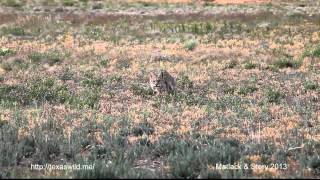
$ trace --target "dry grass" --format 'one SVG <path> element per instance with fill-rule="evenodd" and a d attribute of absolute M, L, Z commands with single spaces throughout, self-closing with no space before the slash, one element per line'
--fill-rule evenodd
<path fill-rule="evenodd" d="M 0 149 L 0 178 L 25 177 L 68 177 L 91 178 L 106 177 L 154 178 L 159 177 L 208 178 L 212 177 L 233 178 L 292 177 L 311 178 L 319 177 L 320 116 L 319 109 L 320 78 L 319 74 L 320 40 L 318 14 L 308 15 L 312 10 L 312 6 L 299 13 L 288 13 L 287 9 L 301 7 L 301 3 L 292 3 L 280 9 L 276 4 L 232 5 L 175 5 L 171 7 L 161 3 L 145 4 L 140 1 L 117 5 L 112 1 L 103 3 L 102 10 L 108 6 L 114 12 L 98 14 L 91 6 L 101 1 L 88 1 L 86 6 L 84 1 L 74 1 L 74 7 L 83 7 L 82 14 L 58 12 L 52 13 L 59 6 L 71 11 L 72 7 L 64 7 L 63 1 L 52 1 L 49 15 L 43 11 L 47 6 L 36 0 L 40 12 L 35 13 L 29 3 L 21 4 L 23 8 L 3 6 L 4 12 L 11 16 L 14 10 L 16 17 L 0 18 L 0 141 L 2 145 Z M 148 85 L 148 73 L 157 68 L 164 68 L 178 79 L 178 93 L 174 95 L 153 96 Z M 30 169 L 31 164 L 46 164 L 95 164 L 95 171 L 36 171 Z M 227 164 L 252 163 L 271 166 L 278 163 L 287 167 L 245 170 L 218 170 L 214 168 L 217 163 Z M 218 15 L 204 13 L 220 7 L 235 9 Z M 150 16 L 148 7 L 157 9 L 158 14 Z M 100 18 L 92 20 L 89 11 Z M 179 8 L 188 10 L 179 16 Z M 242 16 L 232 19 L 233 15 L 238 13 Z M 146 10 L 141 14 L 140 9 Z"/>

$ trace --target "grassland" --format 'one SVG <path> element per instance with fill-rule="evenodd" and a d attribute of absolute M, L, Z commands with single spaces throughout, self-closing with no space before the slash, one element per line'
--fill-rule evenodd
<path fill-rule="evenodd" d="M 184 1 L 174 3 L 149 1 L 29 0 L 2 0 L 0 11 L 0 178 L 38 178 L 42 177 L 93 178 L 295 178 L 320 178 L 320 3 L 316 1 L 287 1 L 256 4 L 216 4 L 208 2 Z M 165 69 L 177 78 L 178 90 L 177 94 L 156 96 L 148 86 L 148 72 L 159 68 Z M 35 164 L 94 164 L 94 170 L 33 170 L 29 167 Z M 268 165 L 269 168 L 255 169 L 220 170 L 215 167 L 219 164 L 249 164 Z M 271 168 L 275 164 L 280 167 Z"/>

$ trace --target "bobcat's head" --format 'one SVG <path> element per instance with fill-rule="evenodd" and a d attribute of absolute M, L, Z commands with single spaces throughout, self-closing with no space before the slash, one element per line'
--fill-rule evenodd
<path fill-rule="evenodd" d="M 159 76 L 154 73 L 151 73 L 149 79 L 150 86 L 153 88 L 155 87 L 159 87 L 161 79 L 160 80 Z"/>

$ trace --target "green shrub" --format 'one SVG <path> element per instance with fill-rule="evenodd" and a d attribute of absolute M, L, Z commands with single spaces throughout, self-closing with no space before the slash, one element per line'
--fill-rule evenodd
<path fill-rule="evenodd" d="M 245 86 L 240 88 L 238 93 L 242 95 L 245 95 L 250 94 L 258 90 L 258 88 L 254 86 L 248 85 L 250 86 Z"/>
<path fill-rule="evenodd" d="M 0 56 L 5 56 L 14 54 L 14 51 L 8 48 L 1 48 L 0 51 Z"/>
<path fill-rule="evenodd" d="M 42 53 L 36 52 L 31 52 L 28 56 L 28 57 L 31 61 L 33 63 L 39 63 L 42 59 L 44 56 Z"/>
<path fill-rule="evenodd" d="M 39 62 L 50 64 L 48 65 L 52 66 L 57 63 L 59 63 L 68 55 L 59 51 L 54 49 L 43 53 L 35 52 L 31 52 L 28 56 L 28 60 L 29 58 L 32 63 L 41 63 Z"/>
<path fill-rule="evenodd" d="M 266 95 L 267 101 L 270 102 L 279 103 L 280 101 L 284 96 L 281 92 L 276 90 L 272 90 L 270 87 L 268 90 L 267 88 Z"/>
<path fill-rule="evenodd" d="M 131 64 L 130 63 L 130 59 L 126 57 L 122 57 L 124 58 L 120 58 L 117 62 L 116 67 L 121 70 L 124 69 L 125 69 L 129 68 Z"/>
<path fill-rule="evenodd" d="M 2 30 L 3 33 L 6 34 L 10 34 L 16 36 L 22 36 L 26 35 L 25 30 L 21 27 L 3 27 Z"/>
<path fill-rule="evenodd" d="M 12 104 L 17 103 L 21 105 L 28 105 L 34 102 L 38 104 L 41 104 L 45 102 L 56 103 L 64 103 L 69 101 L 72 96 L 71 91 L 64 85 L 59 85 L 55 83 L 54 79 L 48 78 L 36 78 L 29 80 L 26 84 L 16 85 L 0 85 L 0 98 L 2 102 L 9 105 Z"/>
<path fill-rule="evenodd" d="M 236 88 L 236 87 L 231 86 L 227 84 L 223 84 L 221 88 L 223 93 L 228 94 L 233 94 L 235 92 Z"/>
<path fill-rule="evenodd" d="M 62 61 L 64 58 L 64 54 L 63 54 L 59 51 L 55 50 L 51 50 L 51 51 L 45 53 L 44 56 L 44 62 L 49 64 L 51 66 Z"/>
<path fill-rule="evenodd" d="M 257 64 L 256 64 L 251 61 L 247 61 L 244 66 L 245 69 L 253 69 L 257 67 Z"/>
<path fill-rule="evenodd" d="M 281 69 L 282 68 L 297 68 L 301 66 L 302 62 L 297 60 L 293 60 L 289 58 L 281 58 L 279 59 L 274 62 L 273 62 L 272 66 L 273 65 L 276 67 Z"/>
<path fill-rule="evenodd" d="M 103 9 L 104 5 L 102 3 L 99 3 L 92 5 L 92 9 Z"/>
<path fill-rule="evenodd" d="M 315 81 L 307 81 L 303 83 L 304 89 L 307 90 L 316 90 L 319 86 L 319 84 Z"/>
<path fill-rule="evenodd" d="M 91 73 L 86 73 L 84 76 L 83 80 L 82 81 L 83 86 L 90 88 L 99 88 L 103 85 L 104 81 L 101 77 L 98 77 Z"/>
<path fill-rule="evenodd" d="M 4 2 L 2 4 L 6 6 L 13 7 L 21 7 L 22 5 L 22 3 L 18 2 L 15 0 L 4 0 Z"/>
<path fill-rule="evenodd" d="M 195 49 L 198 44 L 196 40 L 189 40 L 184 43 L 184 48 L 189 51 L 191 51 Z"/>
<path fill-rule="evenodd" d="M 59 79 L 62 79 L 60 80 L 65 81 L 72 80 L 74 76 L 74 73 L 69 69 L 71 68 L 67 68 L 60 74 L 59 75 Z"/>
<path fill-rule="evenodd" d="M 305 50 L 302 55 L 302 58 L 309 56 L 310 57 L 320 57 L 320 44 L 319 44 L 313 49 L 305 49 Z"/>
<path fill-rule="evenodd" d="M 203 147 L 199 146 L 199 144 L 194 142 L 189 142 L 187 143 L 183 141 L 177 142 L 176 146 L 174 151 L 170 153 L 168 159 L 172 176 L 176 178 L 196 178 L 201 174 L 201 170 L 206 169 L 209 164 L 214 166 L 219 163 L 224 164 L 232 164 L 239 160 L 241 156 L 240 155 L 240 149 L 239 142 L 232 141 L 207 140 L 207 146 Z"/>
<path fill-rule="evenodd" d="M 137 124 L 134 128 L 133 126 L 132 132 L 134 136 L 142 136 L 144 134 L 149 135 L 153 134 L 155 130 L 153 126 L 149 123 L 148 122 L 145 122 Z"/>
<path fill-rule="evenodd" d="M 90 39 L 96 40 L 100 40 L 103 39 L 104 35 L 104 32 L 103 27 L 99 26 L 95 26 L 92 25 L 88 26 L 85 28 L 85 30 L 84 34 Z"/>
<path fill-rule="evenodd" d="M 309 161 L 308 166 L 318 174 L 320 173 L 320 157 L 318 156 L 313 156 Z"/>
<path fill-rule="evenodd" d="M 27 91 L 27 89 L 25 86 L 21 85 L 6 85 L 2 84 L 4 85 L 0 85 L 0 102 L 2 102 L 4 104 L 11 105 L 15 103 L 21 104 L 25 104 L 29 102 Z"/>
<path fill-rule="evenodd" d="M 314 57 L 320 57 L 320 44 L 313 50 L 311 55 Z"/>
<path fill-rule="evenodd" d="M 227 62 L 225 66 L 226 69 L 231 69 L 235 68 L 238 64 L 238 61 L 236 60 L 232 60 L 228 62 Z"/>
<path fill-rule="evenodd" d="M 185 75 L 181 75 L 183 76 L 180 76 L 177 80 L 178 85 L 183 89 L 192 89 L 193 87 L 193 83 L 189 78 L 189 77 Z"/>
<path fill-rule="evenodd" d="M 66 6 L 74 6 L 76 2 L 72 0 L 63 0 L 63 5 Z"/>
<path fill-rule="evenodd" d="M 204 166 L 203 162 L 201 161 L 201 157 L 199 152 L 195 151 L 191 148 L 185 147 L 186 148 L 179 153 L 172 153 L 169 157 L 170 170 L 173 177 L 178 178 L 193 179 L 197 178 L 200 173 L 201 170 Z"/>
<path fill-rule="evenodd" d="M 155 92 L 150 88 L 146 88 L 141 86 L 142 85 L 136 84 L 132 84 L 130 88 L 131 92 L 135 95 L 142 96 L 142 97 L 146 97 L 154 95 Z"/>
<path fill-rule="evenodd" d="M 80 94 L 73 98 L 71 104 L 79 108 L 98 108 L 99 106 L 99 102 L 101 97 L 101 93 L 100 89 L 91 88 L 87 88 Z"/>
<path fill-rule="evenodd" d="M 47 101 L 50 102 L 59 103 L 63 103 L 67 101 L 71 95 L 70 93 L 71 93 L 65 85 L 58 85 L 56 84 L 54 79 L 48 78 L 35 78 L 28 82 L 27 88 L 28 96 L 28 100 L 31 101 L 35 101 L 38 103 L 42 103 Z"/>

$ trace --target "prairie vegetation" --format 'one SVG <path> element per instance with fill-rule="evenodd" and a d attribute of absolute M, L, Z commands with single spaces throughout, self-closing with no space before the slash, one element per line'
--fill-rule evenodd
<path fill-rule="evenodd" d="M 320 25 L 319 2 L 311 0 L 240 4 L 219 4 L 208 1 L 124 1 L 108 0 L 104 1 L 76 0 L 2 0 L 0 6 L 0 178 L 37 178 L 41 177 L 94 178 L 293 178 L 320 178 Z M 156 96 L 147 83 L 150 70 L 163 68 L 176 77 L 178 92 L 171 95 Z M 29 168 L 35 164 L 81 164 L 94 165 L 94 170 L 36 170 Z M 246 164 L 266 165 L 270 168 L 229 169 L 225 170 L 216 168 L 217 164 L 238 164 L 242 166 Z"/>

